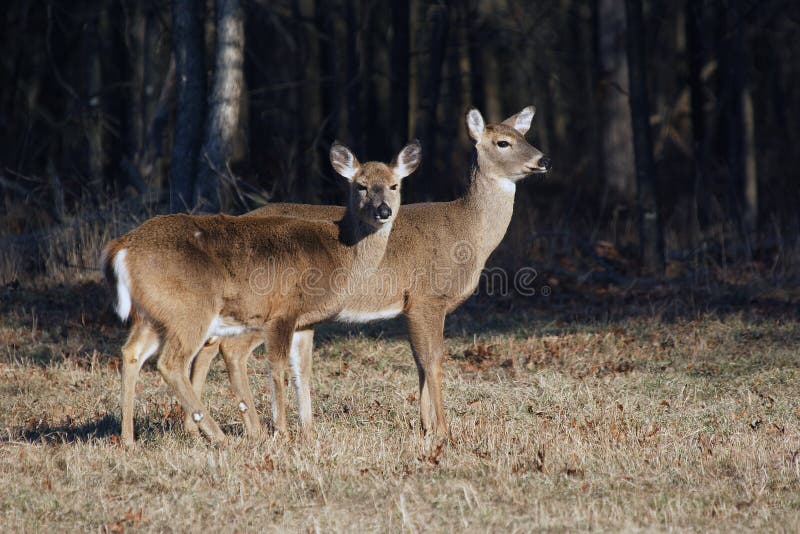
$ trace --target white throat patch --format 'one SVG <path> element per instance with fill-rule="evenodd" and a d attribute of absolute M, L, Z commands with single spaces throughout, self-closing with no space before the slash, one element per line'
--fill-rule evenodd
<path fill-rule="evenodd" d="M 514 194 L 516 189 L 516 184 L 508 178 L 504 178 L 500 180 L 500 186 L 502 190 Z"/>

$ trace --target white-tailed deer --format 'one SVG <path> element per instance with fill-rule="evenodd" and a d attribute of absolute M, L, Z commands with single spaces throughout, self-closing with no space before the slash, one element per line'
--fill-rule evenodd
<path fill-rule="evenodd" d="M 132 318 L 131 332 L 122 352 L 122 443 L 133 444 L 133 413 L 136 379 L 143 363 L 159 349 L 158 370 L 177 396 L 184 411 L 211 441 L 223 440 L 224 435 L 191 387 L 188 374 L 193 359 L 210 338 L 249 334 L 264 339 L 270 348 L 270 361 L 276 377 L 285 370 L 295 329 L 308 327 L 343 311 L 347 293 L 354 291 L 383 258 L 393 222 L 400 207 L 400 181 L 417 168 L 421 158 L 421 147 L 416 141 L 406 146 L 390 166 L 375 161 L 361 165 L 349 149 L 335 142 L 329 153 L 334 169 L 350 181 L 349 203 L 336 219 L 313 221 L 287 217 L 246 217 L 173 215 L 156 217 L 107 245 L 102 262 L 107 278 L 116 292 L 116 310 L 121 319 Z M 230 366 L 232 385 L 249 434 L 257 431 L 259 424 L 246 376 L 236 376 L 237 365 Z M 284 396 L 283 379 L 273 381 L 274 396 Z M 283 428 L 286 422 L 279 418 L 275 424 Z"/>
<path fill-rule="evenodd" d="M 513 212 L 516 182 L 530 174 L 547 172 L 550 161 L 524 139 L 536 110 L 531 105 L 501 123 L 486 125 L 480 112 L 474 108 L 467 113 L 466 119 L 469 135 L 476 145 L 469 190 L 464 197 L 451 202 L 404 205 L 395 222 L 385 255 L 377 274 L 364 285 L 365 293 L 351 296 L 335 319 L 344 322 L 363 322 L 394 317 L 402 313 L 406 315 L 411 346 L 418 370 L 422 429 L 443 438 L 448 434 L 441 391 L 441 367 L 444 350 L 443 328 L 445 316 L 474 292 L 486 260 L 504 237 Z M 311 430 L 310 381 L 313 329 L 297 330 L 292 341 L 290 359 L 298 401 L 301 426 L 305 434 Z M 254 335 L 223 339 L 219 347 L 233 380 L 246 376 L 246 364 L 251 352 L 262 341 Z M 294 204 L 271 204 L 252 212 L 247 216 L 288 215 L 311 220 L 335 220 L 343 214 L 341 207 Z M 198 355 L 192 371 L 192 385 L 200 397 L 210 364 L 217 352 L 217 345 L 211 344 Z M 284 399 L 272 393 L 273 415 L 284 413 Z M 273 381 L 283 380 L 284 369 L 272 367 Z M 195 424 L 187 418 L 184 425 L 191 431 Z M 267 344 L 268 354 L 275 349 Z"/>

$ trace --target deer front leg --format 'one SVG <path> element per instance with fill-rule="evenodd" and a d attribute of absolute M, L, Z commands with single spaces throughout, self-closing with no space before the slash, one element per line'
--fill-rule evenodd
<path fill-rule="evenodd" d="M 313 347 L 313 329 L 294 332 L 292 340 L 290 355 L 290 365 L 296 394 L 301 431 L 304 437 L 308 438 L 313 435 L 313 420 L 310 393 L 310 387 Z"/>
<path fill-rule="evenodd" d="M 406 313 L 408 321 L 410 339 L 412 350 L 418 370 L 419 380 L 420 418 L 423 431 L 427 434 L 432 433 L 439 438 L 445 438 L 449 435 L 444 409 L 441 387 L 441 372 L 444 349 L 444 323 L 445 311 L 442 307 L 427 305 L 423 303 L 409 303 Z"/>
<path fill-rule="evenodd" d="M 285 394 L 285 376 L 290 357 L 291 343 L 294 332 L 294 320 L 283 319 L 271 321 L 265 332 L 265 341 L 271 374 L 272 416 L 274 431 L 285 435 L 287 431 Z"/>

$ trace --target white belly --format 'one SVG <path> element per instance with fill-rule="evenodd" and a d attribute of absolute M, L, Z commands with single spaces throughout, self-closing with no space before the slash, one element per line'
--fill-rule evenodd
<path fill-rule="evenodd" d="M 390 319 L 398 316 L 403 310 L 402 306 L 399 306 L 377 311 L 361 311 L 343 310 L 335 317 L 335 321 L 353 323 L 365 323 L 380 320 Z"/>
<path fill-rule="evenodd" d="M 232 337 L 240 335 L 247 331 L 247 327 L 240 323 L 236 322 L 229 318 L 223 318 L 217 315 L 212 321 L 209 327 L 207 339 L 215 336 L 224 337 Z"/>

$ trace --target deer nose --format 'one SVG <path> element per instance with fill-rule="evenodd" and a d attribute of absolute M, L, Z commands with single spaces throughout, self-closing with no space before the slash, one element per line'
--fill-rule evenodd
<path fill-rule="evenodd" d="M 379 219 L 385 220 L 389 218 L 392 214 L 391 208 L 384 202 L 378 206 L 376 211 Z"/>
<path fill-rule="evenodd" d="M 542 157 L 539 161 L 539 166 L 543 168 L 547 171 L 551 168 L 552 164 L 550 159 L 546 157 Z"/>

